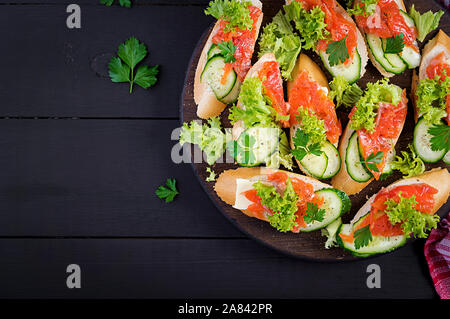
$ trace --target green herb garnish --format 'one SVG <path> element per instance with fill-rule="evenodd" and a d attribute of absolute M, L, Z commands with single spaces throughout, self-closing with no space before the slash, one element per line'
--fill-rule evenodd
<path fill-rule="evenodd" d="M 396 54 L 402 52 L 405 45 L 404 42 L 404 37 L 402 33 L 401 33 L 386 39 L 386 44 L 384 49 L 384 53 L 389 54 Z"/>
<path fill-rule="evenodd" d="M 174 179 L 168 178 L 166 182 L 166 187 L 161 185 L 158 188 L 155 192 L 158 197 L 162 199 L 165 199 L 166 203 L 171 202 L 172 202 L 175 196 L 179 193 L 176 187 L 176 180 Z"/>
<path fill-rule="evenodd" d="M 441 124 L 437 125 L 435 124 L 428 129 L 428 133 L 432 136 L 430 140 L 431 144 L 431 149 L 434 151 L 438 151 L 443 150 L 448 151 L 450 148 L 450 127 L 449 125 Z"/>
<path fill-rule="evenodd" d="M 236 59 L 234 55 L 237 48 L 237 46 L 231 41 L 227 42 L 221 42 L 217 44 L 218 48 L 221 50 L 221 54 L 224 58 L 225 59 L 225 63 L 232 63 L 236 61 Z"/>
<path fill-rule="evenodd" d="M 321 143 L 309 143 L 310 139 L 307 133 L 301 129 L 297 129 L 297 130 L 293 138 L 295 148 L 291 150 L 291 152 L 299 162 L 308 154 L 312 154 L 318 156 L 322 155 L 321 147 Z"/>
<path fill-rule="evenodd" d="M 370 229 L 370 224 L 366 226 L 361 228 L 355 231 L 353 236 L 354 238 L 354 245 L 356 249 L 359 249 L 363 247 L 368 246 L 371 241 L 373 240 L 372 235 Z"/>
<path fill-rule="evenodd" d="M 345 62 L 349 57 L 349 53 L 345 42 L 348 35 L 346 35 L 343 39 L 329 43 L 326 50 L 326 53 L 329 54 L 328 60 L 330 64 L 330 66 L 334 66 Z"/>
<path fill-rule="evenodd" d="M 383 152 L 381 151 L 379 151 L 375 153 L 371 153 L 366 159 L 366 160 L 359 162 L 365 164 L 368 168 L 370 170 L 375 172 L 379 172 L 379 170 L 376 164 L 380 164 L 383 159 Z"/>
<path fill-rule="evenodd" d="M 324 219 L 325 214 L 325 210 L 323 209 L 319 209 L 317 204 L 313 203 L 307 202 L 307 206 L 306 215 L 303 216 L 304 221 L 308 224 L 309 224 L 314 221 L 322 222 Z"/>
<path fill-rule="evenodd" d="M 147 54 L 147 48 L 145 44 L 139 42 L 135 37 L 132 37 L 120 45 L 117 53 L 118 57 L 114 57 L 110 60 L 109 67 L 109 74 L 112 82 L 130 82 L 130 95 L 132 92 L 134 83 L 135 83 L 145 89 L 155 84 L 157 80 L 156 76 L 158 73 L 158 65 L 150 67 L 146 65 L 139 66 L 135 72 L 136 65 L 144 59 Z"/>

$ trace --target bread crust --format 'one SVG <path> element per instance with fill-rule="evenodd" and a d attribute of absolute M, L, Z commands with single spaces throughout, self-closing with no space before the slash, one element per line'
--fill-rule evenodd
<path fill-rule="evenodd" d="M 350 120 L 341 138 L 339 146 L 339 153 L 341 157 L 341 167 L 339 172 L 332 178 L 331 182 L 332 186 L 343 191 L 349 195 L 353 195 L 358 193 L 368 185 L 375 179 L 373 177 L 366 182 L 362 183 L 356 181 L 351 178 L 347 171 L 346 166 L 345 159 L 346 151 L 348 144 L 350 138 L 354 131 L 354 130 L 350 128 L 351 121 Z M 399 137 L 393 140 L 393 149 L 397 142 Z M 401 126 L 400 133 L 403 129 L 404 121 Z M 404 104 L 407 105 L 407 99 Z M 406 92 L 405 90 L 402 92 Z"/>
<path fill-rule="evenodd" d="M 437 212 L 447 201 L 450 194 L 450 174 L 446 168 L 435 168 L 420 175 L 415 177 L 404 179 L 399 180 L 391 184 L 384 189 L 388 190 L 392 189 L 397 186 L 414 184 L 425 183 L 437 189 L 439 191 L 433 196 L 434 200 L 434 205 L 432 211 L 433 214 Z M 359 220 L 363 216 L 370 212 L 371 206 L 376 197 L 378 193 L 371 196 L 367 202 L 361 207 L 355 215 L 351 222 L 352 225 Z"/>
<path fill-rule="evenodd" d="M 450 38 L 443 30 L 439 30 L 436 36 L 427 43 L 424 48 L 422 52 L 422 58 L 421 63 L 419 67 L 419 73 L 414 70 L 412 78 L 411 89 L 411 98 L 413 103 L 414 111 L 414 117 L 416 123 L 420 116 L 419 111 L 417 105 L 417 99 L 416 92 L 419 82 L 427 77 L 426 74 L 426 69 L 435 56 L 443 51 L 447 53 L 445 54 L 450 58 Z"/>
<path fill-rule="evenodd" d="M 207 83 L 202 83 L 200 78 L 207 61 L 207 54 L 210 48 L 213 43 L 212 40 L 219 30 L 219 22 L 217 21 L 206 42 L 200 55 L 195 74 L 194 81 L 194 100 L 197 105 L 197 115 L 199 118 L 206 119 L 219 115 L 225 109 L 226 105 L 218 100 L 213 92 Z M 257 31 L 256 33 L 255 44 L 258 37 L 259 32 L 263 17 L 263 12 L 258 19 L 256 26 Z M 258 0 L 251 0 L 253 6 L 257 7 L 262 10 L 262 3 Z"/>

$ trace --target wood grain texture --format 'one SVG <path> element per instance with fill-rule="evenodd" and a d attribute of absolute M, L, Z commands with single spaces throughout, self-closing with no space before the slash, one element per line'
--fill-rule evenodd
<path fill-rule="evenodd" d="M 226 222 L 216 209 L 195 179 L 194 175 L 188 164 L 175 164 L 171 159 L 171 149 L 177 142 L 171 140 L 171 131 L 179 125 L 177 120 L 0 120 L 0 236 L 89 237 L 219 237 L 244 238 L 242 234 Z M 180 195 L 171 203 L 167 204 L 153 193 L 168 177 L 176 179 Z"/>
<path fill-rule="evenodd" d="M 81 29 L 71 30 L 66 27 L 67 14 L 64 6 L 54 5 L 6 5 L 0 7 L 0 35 L 8 48 L 0 61 L 2 72 L 0 79 L 0 96 L 1 102 L 0 117 L 78 117 L 179 118 L 179 98 L 183 84 L 185 70 L 195 44 L 207 25 L 212 19 L 204 15 L 202 10 L 197 6 L 144 6 L 129 10 L 118 6 L 110 7 L 99 5 L 81 6 Z M 108 62 L 116 53 L 118 46 L 131 36 L 135 36 L 147 45 L 149 54 L 142 63 L 151 65 L 160 64 L 160 72 L 156 85 L 146 90 L 136 86 L 130 95 L 128 83 L 112 83 L 108 74 Z M 172 21 L 177 16 L 176 23 Z"/>
<path fill-rule="evenodd" d="M 187 239 L 181 240 L 129 239 L 0 239 L 0 252 L 2 259 L 0 266 L 0 298 L 215 298 L 405 298 L 435 298 L 436 295 L 423 260 L 423 243 L 417 242 L 388 256 L 381 256 L 371 260 L 363 260 L 351 263 L 311 263 L 288 258 L 246 239 L 230 240 L 203 240 Z M 66 289 L 66 266 L 74 262 L 81 267 L 81 289 Z M 381 266 L 381 289 L 368 289 L 366 283 L 367 275 L 366 268 L 371 262 Z"/>
<path fill-rule="evenodd" d="M 301 258 L 325 260 L 354 260 L 353 256 L 339 248 L 329 249 L 324 248 L 325 238 L 320 235 L 320 231 L 303 234 L 283 234 L 275 231 L 271 226 L 266 223 L 246 216 L 220 200 L 213 190 L 212 186 L 204 182 L 206 176 L 205 171 L 206 163 L 192 165 L 197 175 L 200 182 L 207 193 L 221 211 L 233 224 L 256 240 L 262 243 L 289 255 Z M 198 58 L 208 33 L 208 29 L 199 42 L 194 52 L 187 72 L 184 90 L 180 107 L 182 114 L 182 121 L 188 121 L 196 119 L 196 106 L 193 100 L 193 78 Z M 369 196 L 377 192 L 382 188 L 401 178 L 401 174 L 397 172 L 383 181 L 375 181 L 358 194 L 350 197 L 352 202 L 352 210 L 343 217 L 344 222 L 348 222 L 356 212 L 366 201 Z M 408 113 L 405 125 L 396 148 L 398 155 L 402 149 L 407 151 L 407 145 L 412 142 L 414 124 L 412 106 L 409 102 L 408 107 Z M 383 78 L 370 62 L 364 77 L 357 82 L 364 89 L 367 82 L 373 82 Z M 407 90 L 409 95 L 412 71 L 408 70 L 404 74 L 392 77 L 391 82 Z M 282 3 L 269 1 L 264 3 L 264 20 L 263 25 L 269 21 L 281 7 Z M 414 1 L 416 9 L 422 12 L 432 9 L 434 11 L 441 9 L 436 3 L 429 1 Z M 441 19 L 440 26 L 445 32 L 450 32 L 450 16 L 447 12 Z M 344 128 L 347 124 L 349 111 L 341 108 L 337 112 Z M 215 164 L 213 167 L 217 174 L 226 169 L 238 167 L 232 164 Z M 319 57 L 314 53 L 306 51 L 309 56 L 322 67 L 330 81 L 332 77 L 323 67 Z M 221 115 L 223 127 L 231 127 L 228 118 L 228 108 Z M 450 209 L 450 203 L 448 202 L 438 212 L 441 216 L 447 214 Z M 442 163 L 427 165 L 427 169 L 446 165 Z M 422 45 L 435 35 L 436 31 L 430 34 Z M 410 8 L 410 1 L 405 1 L 406 7 Z"/>

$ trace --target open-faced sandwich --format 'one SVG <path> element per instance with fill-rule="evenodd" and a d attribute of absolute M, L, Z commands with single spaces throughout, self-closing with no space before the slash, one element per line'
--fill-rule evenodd
<path fill-rule="evenodd" d="M 381 190 L 370 198 L 358 212 L 349 224 L 343 224 L 339 230 L 336 238 L 340 246 L 358 256 L 364 257 L 393 250 L 404 244 L 409 237 L 427 238 L 427 230 L 435 228 L 440 217 L 434 213 L 447 201 L 450 193 L 450 175 L 445 167 L 432 170 L 414 178 L 402 179 Z"/>
<path fill-rule="evenodd" d="M 321 58 L 328 71 L 334 76 L 343 76 L 349 83 L 353 83 L 364 75 L 366 66 L 368 59 L 366 46 L 362 35 L 354 22 L 347 12 L 343 9 L 337 1 L 333 0 L 287 0 L 284 7 L 286 14 L 290 21 L 294 21 L 296 27 L 302 37 L 302 44 L 304 49 L 313 49 Z"/>
<path fill-rule="evenodd" d="M 332 180 L 332 185 L 344 191 L 349 195 L 356 194 L 368 185 L 374 178 L 378 179 L 383 175 L 391 174 L 392 169 L 390 163 L 395 157 L 395 145 L 403 128 L 407 111 L 407 104 L 406 91 L 395 85 L 389 83 L 386 78 L 375 83 L 368 83 L 363 96 L 355 105 L 349 115 L 349 122 L 343 134 L 339 147 L 339 152 L 343 162 L 340 171 Z"/>
<path fill-rule="evenodd" d="M 450 141 L 448 138 L 450 129 L 450 39 L 441 29 L 436 36 L 428 42 L 423 51 L 423 57 L 418 73 L 413 74 L 411 95 L 415 111 L 415 118 L 416 124 L 414 132 L 414 148 L 421 159 L 425 162 L 433 163 L 443 159 L 446 164 L 450 164 Z"/>
<path fill-rule="evenodd" d="M 288 168 L 293 167 L 286 134 L 280 128 L 289 126 L 289 105 L 284 101 L 283 83 L 279 65 L 273 53 L 265 53 L 253 66 L 248 73 L 242 85 L 237 104 L 231 108 L 229 118 L 233 126 L 232 132 L 233 142 L 229 148 L 237 163 L 243 166 L 254 166 L 264 163 L 268 166 L 278 168 L 280 164 Z"/>
<path fill-rule="evenodd" d="M 390 77 L 403 72 L 407 68 L 414 69 L 419 65 L 421 57 L 417 41 L 417 31 L 414 20 L 406 13 L 406 9 L 402 0 L 387 0 L 369 1 L 355 0 L 352 9 L 348 11 L 353 13 L 356 22 L 361 30 L 365 35 L 370 59 L 383 76 Z"/>
<path fill-rule="evenodd" d="M 329 87 L 327 79 L 321 70 L 308 56 L 301 54 L 292 72 L 292 80 L 288 82 L 287 87 L 290 110 L 290 142 L 293 153 L 301 170 L 308 175 L 320 179 L 327 179 L 332 177 L 337 174 L 341 166 L 341 159 L 337 150 L 337 147 L 342 130 L 340 122 L 337 117 L 334 103 L 328 96 Z"/>
<path fill-rule="evenodd" d="M 211 2 L 205 13 L 213 16 L 218 20 L 213 28 L 200 56 L 195 75 L 194 84 L 194 100 L 198 106 L 197 111 L 198 117 L 205 119 L 219 115 L 227 104 L 235 102 L 238 96 L 241 84 L 251 66 L 251 61 L 263 16 L 262 3 L 258 0 L 216 0 Z"/>
<path fill-rule="evenodd" d="M 251 168 L 240 168 L 233 170 L 226 170 L 219 177 L 214 188 L 219 197 L 224 201 L 245 214 L 268 222 L 280 232 L 309 232 L 325 227 L 333 222 L 350 209 L 350 200 L 345 193 L 326 184 L 309 177 L 285 171 L 256 167 Z"/>

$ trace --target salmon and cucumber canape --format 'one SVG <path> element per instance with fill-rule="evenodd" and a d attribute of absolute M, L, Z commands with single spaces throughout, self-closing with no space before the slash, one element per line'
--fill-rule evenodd
<path fill-rule="evenodd" d="M 348 10 L 354 17 L 357 24 L 364 34 L 368 49 L 371 61 L 383 76 L 390 77 L 403 72 L 408 68 L 413 69 L 419 66 L 421 58 L 420 52 L 417 41 L 418 31 L 413 18 L 409 16 L 402 0 L 378 0 L 372 1 L 354 0 L 352 8 Z"/>
<path fill-rule="evenodd" d="M 390 83 L 386 78 L 375 83 L 368 83 L 363 96 L 355 105 L 349 115 L 349 122 L 343 134 L 339 148 L 340 155 L 343 160 L 343 164 L 338 174 L 332 178 L 332 185 L 351 195 L 357 193 L 367 186 L 373 180 L 391 174 L 392 168 L 390 164 L 395 158 L 395 145 L 401 133 L 406 118 L 407 108 L 406 91 L 395 85 Z"/>
<path fill-rule="evenodd" d="M 418 74 L 414 72 L 412 83 L 412 90 L 411 94 L 415 111 L 415 117 L 416 125 L 414 131 L 413 145 L 420 158 L 425 162 L 433 163 L 443 160 L 446 164 L 450 164 L 450 142 L 449 138 L 450 134 L 450 38 L 441 29 L 436 36 L 428 42 L 423 51 L 423 57 Z"/>
<path fill-rule="evenodd" d="M 286 13 L 290 21 L 293 21 L 303 40 L 302 45 L 304 49 L 312 49 L 319 55 L 326 69 L 334 76 L 342 76 L 350 83 L 355 82 L 363 76 L 365 72 L 368 59 L 366 44 L 361 33 L 350 16 L 341 6 L 336 0 L 287 0 L 285 7 Z"/>
<path fill-rule="evenodd" d="M 241 84 L 251 66 L 251 61 L 263 16 L 262 3 L 258 0 L 245 1 L 227 0 L 211 1 L 205 12 L 218 20 L 212 30 L 200 56 L 195 75 L 194 84 L 194 99 L 197 105 L 197 115 L 201 118 L 206 119 L 219 115 L 227 105 L 236 101 L 238 96 Z"/>
<path fill-rule="evenodd" d="M 309 232 L 323 228 L 335 222 L 339 217 L 350 209 L 350 200 L 345 193 L 326 184 L 309 177 L 290 172 L 259 167 L 241 168 L 233 170 L 226 170 L 219 177 L 214 187 L 216 192 L 221 199 L 247 215 L 270 223 L 271 226 L 281 232 Z"/>
<path fill-rule="evenodd" d="M 288 99 L 290 107 L 290 142 L 293 154 L 301 170 L 308 175 L 320 179 L 328 179 L 337 174 L 341 166 L 341 158 L 337 149 L 338 142 L 342 131 L 340 122 L 337 117 L 333 100 L 328 97 L 329 88 L 327 79 L 319 67 L 308 56 L 301 54 L 294 68 L 292 75 L 292 80 L 287 83 Z"/>

